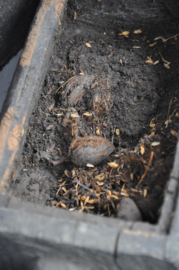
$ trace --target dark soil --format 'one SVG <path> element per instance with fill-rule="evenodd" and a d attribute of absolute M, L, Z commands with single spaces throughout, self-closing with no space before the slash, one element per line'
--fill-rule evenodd
<path fill-rule="evenodd" d="M 63 29 L 62 36 L 57 30 L 54 50 L 38 104 L 34 110 L 30 119 L 26 143 L 18 163 L 19 172 L 15 174 L 10 187 L 10 193 L 23 199 L 43 204 L 109 216 L 115 216 L 121 199 L 126 196 L 133 198 L 142 213 L 143 219 L 155 223 L 158 218 L 165 191 L 165 187 L 172 167 L 179 126 L 179 104 L 178 100 L 179 92 L 179 42 L 177 37 L 172 38 L 165 42 L 160 39 L 154 41 L 155 37 L 162 36 L 167 38 L 177 34 L 176 30 L 165 33 L 156 30 L 152 32 L 142 29 L 142 33 L 138 34 L 131 32 L 127 37 L 120 35 L 118 30 L 106 32 L 66 19 Z M 69 156 L 70 143 L 77 137 L 83 137 L 88 135 L 97 135 L 108 139 L 115 145 L 115 150 L 106 160 L 96 167 L 78 167 L 71 162 Z M 146 63 L 150 56 L 154 64 Z"/>

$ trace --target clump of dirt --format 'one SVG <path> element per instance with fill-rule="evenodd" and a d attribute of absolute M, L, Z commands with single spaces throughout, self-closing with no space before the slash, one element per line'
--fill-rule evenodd
<path fill-rule="evenodd" d="M 149 33 L 145 30 L 134 33 L 119 35 L 118 31 L 103 32 L 78 23 L 72 22 L 67 19 L 62 34 L 56 33 L 54 50 L 39 101 L 31 116 L 27 138 L 19 164 L 19 174 L 16 173 L 10 187 L 11 193 L 24 199 L 57 207 L 59 206 L 71 210 L 76 210 L 108 216 L 115 216 L 118 209 L 121 198 L 129 196 L 134 200 L 142 213 L 143 219 L 155 223 L 159 216 L 166 185 L 173 162 L 177 138 L 179 110 L 178 103 L 178 88 L 179 84 L 178 69 L 179 61 L 177 52 L 179 47 L 177 36 L 164 42 L 160 39 L 154 40 L 156 33 Z M 70 146 L 76 138 L 84 138 L 88 136 L 96 136 L 105 138 L 111 141 L 115 149 L 111 155 L 107 154 L 107 159 L 97 166 L 91 163 L 86 167 L 79 167 L 70 161 Z M 163 32 L 157 35 L 162 36 Z"/>

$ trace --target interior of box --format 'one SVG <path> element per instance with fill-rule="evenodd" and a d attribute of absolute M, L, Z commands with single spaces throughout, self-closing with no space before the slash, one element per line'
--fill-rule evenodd
<path fill-rule="evenodd" d="M 90 1 L 70 0 L 67 5 L 64 18 L 60 21 L 53 38 L 53 52 L 48 63 L 48 70 L 37 102 L 30 117 L 26 140 L 21 154 L 16 162 L 17 166 L 12 175 L 7 192 L 22 199 L 54 207 L 61 207 L 71 211 L 85 212 L 102 216 L 116 217 L 120 207 L 122 199 L 129 197 L 135 202 L 142 216 L 142 220 L 154 223 L 158 221 L 166 187 L 173 164 L 178 134 L 178 119 L 179 115 L 178 96 L 179 44 L 178 37 L 179 33 L 178 24 L 178 5 L 172 1 L 118 1 Z"/>

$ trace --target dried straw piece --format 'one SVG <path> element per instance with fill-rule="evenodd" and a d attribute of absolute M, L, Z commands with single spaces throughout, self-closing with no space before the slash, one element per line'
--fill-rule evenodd
<path fill-rule="evenodd" d="M 142 176 L 140 180 L 136 186 L 137 189 L 145 177 L 152 162 L 153 157 L 154 153 L 153 150 L 151 153 L 149 162 L 146 170 Z"/>

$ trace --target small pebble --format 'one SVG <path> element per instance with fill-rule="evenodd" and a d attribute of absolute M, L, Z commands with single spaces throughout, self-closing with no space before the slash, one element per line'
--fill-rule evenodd
<path fill-rule="evenodd" d="M 122 198 L 119 209 L 117 213 L 117 217 L 124 220 L 129 221 L 142 221 L 142 216 L 137 206 L 134 201 L 130 198 L 124 198 L 123 200 Z"/>

